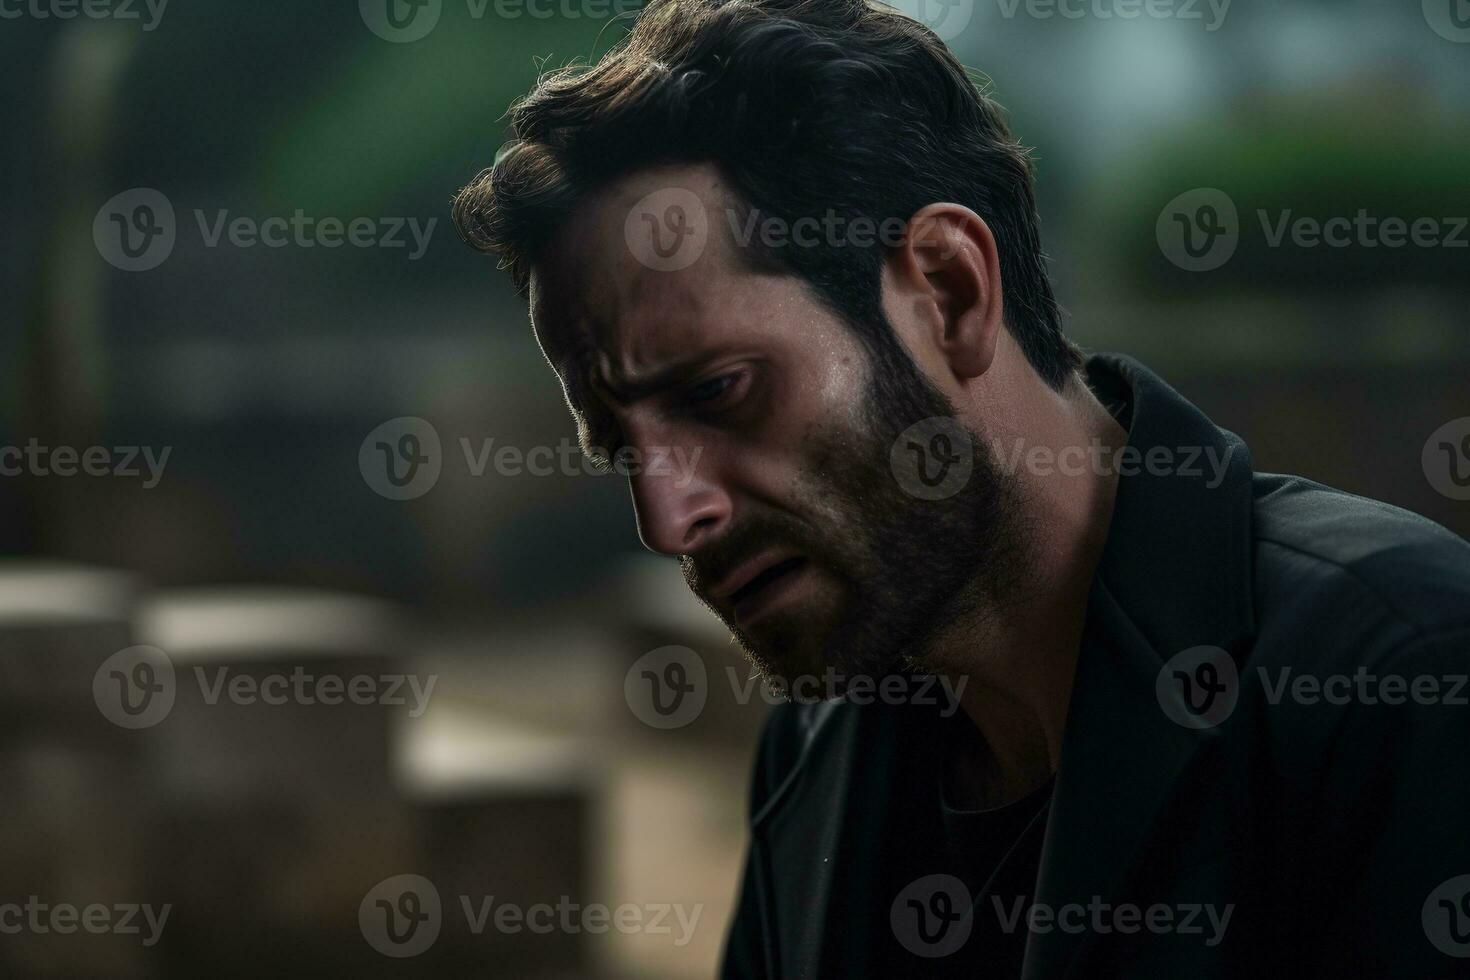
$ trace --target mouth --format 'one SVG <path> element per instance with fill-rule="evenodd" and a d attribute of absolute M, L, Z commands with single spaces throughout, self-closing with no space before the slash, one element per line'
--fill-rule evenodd
<path fill-rule="evenodd" d="M 735 617 L 744 623 L 762 610 L 788 589 L 808 563 L 806 558 L 798 556 L 774 563 L 758 573 L 729 596 Z"/>

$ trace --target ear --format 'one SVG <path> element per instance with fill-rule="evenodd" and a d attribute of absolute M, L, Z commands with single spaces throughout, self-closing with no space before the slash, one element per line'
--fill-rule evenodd
<path fill-rule="evenodd" d="M 1003 323 L 1003 301 L 997 247 L 990 229 L 976 213 L 958 204 L 938 203 L 925 206 L 910 218 L 904 238 L 888 255 L 885 287 L 894 294 L 885 298 L 893 309 L 907 312 L 894 317 L 895 327 L 908 334 L 911 345 L 932 350 L 959 382 L 983 375 L 992 364 Z"/>

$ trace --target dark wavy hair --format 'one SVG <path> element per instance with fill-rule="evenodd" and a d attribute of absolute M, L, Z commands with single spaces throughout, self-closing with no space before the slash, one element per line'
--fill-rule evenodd
<path fill-rule="evenodd" d="M 454 196 L 453 221 L 467 244 L 500 257 L 519 291 L 565 219 L 588 195 L 632 171 L 663 164 L 712 162 L 748 208 L 787 221 L 830 214 L 847 223 L 860 217 L 886 228 L 936 201 L 962 204 L 983 217 L 997 240 L 1007 325 L 1038 374 L 1059 390 L 1082 360 L 1064 334 L 1040 244 L 1029 152 L 1012 137 L 997 105 L 981 90 L 931 29 L 883 4 L 864 0 L 651 0 L 626 35 L 595 64 L 551 70 L 509 112 L 514 137 L 495 162 Z M 753 263 L 802 277 L 822 300 L 856 329 L 870 351 L 886 362 L 902 349 L 881 311 L 881 271 L 887 245 L 820 242 L 810 247 L 769 247 L 752 241 Z"/>

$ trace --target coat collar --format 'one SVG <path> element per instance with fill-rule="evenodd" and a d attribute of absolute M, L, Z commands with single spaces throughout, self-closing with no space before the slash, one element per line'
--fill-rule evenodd
<path fill-rule="evenodd" d="M 1218 730 L 1187 728 L 1173 721 L 1160 705 L 1155 685 L 1165 661 L 1196 645 L 1216 646 L 1237 655 L 1253 631 L 1251 551 L 1252 474 L 1247 449 L 1238 437 L 1220 428 L 1143 365 L 1120 355 L 1097 355 L 1087 361 L 1088 382 L 1129 431 L 1128 442 L 1146 461 L 1150 448 L 1171 464 L 1120 472 L 1113 516 L 1089 600 L 1087 635 L 1077 668 L 1035 900 L 1055 909 L 1072 902 L 1120 901 L 1181 775 Z M 1029 936 L 1025 980 L 1050 980 L 1085 975 L 1084 957 L 1097 935 L 1054 930 Z"/>
<path fill-rule="evenodd" d="M 1179 466 L 1199 469 L 1200 474 L 1151 472 L 1146 466 L 1120 477 L 1109 534 L 1088 602 L 1088 639 L 1079 658 L 1035 898 L 1054 907 L 1092 899 L 1119 901 L 1180 776 L 1213 732 L 1182 728 L 1164 715 L 1154 691 L 1163 662 L 1182 650 L 1205 643 L 1236 651 L 1252 633 L 1250 528 L 1252 475 L 1245 446 L 1236 436 L 1217 427 L 1153 373 L 1127 357 L 1099 354 L 1088 361 L 1088 382 L 1129 431 L 1129 443 L 1145 456 L 1151 447 L 1167 447 Z M 898 754 L 893 712 L 830 703 L 802 710 L 801 760 L 753 820 L 755 874 L 767 899 L 768 969 L 779 975 L 804 978 L 862 974 L 853 964 L 872 952 L 872 931 L 887 928 L 888 909 L 862 909 L 847 899 L 874 890 L 855 886 L 872 872 L 872 855 L 885 839 L 884 809 L 873 805 L 873 786 L 886 786 L 905 762 Z M 1086 952 L 1097 936 L 1054 931 L 1029 936 L 1024 980 L 1086 977 Z M 1225 464 L 1217 483 L 1206 458 L 1209 451 Z"/>
<path fill-rule="evenodd" d="M 1150 450 L 1168 450 L 1170 467 L 1144 467 L 1120 478 L 1108 536 L 1095 581 L 1102 582 L 1155 649 L 1172 653 L 1194 644 L 1209 643 L 1226 646 L 1253 631 L 1251 551 L 1252 474 L 1248 449 L 1239 437 L 1215 425 L 1202 412 L 1140 363 L 1123 355 L 1098 354 L 1087 361 L 1088 378 L 1096 393 L 1118 413 L 1129 432 L 1128 443 L 1146 460 Z"/>

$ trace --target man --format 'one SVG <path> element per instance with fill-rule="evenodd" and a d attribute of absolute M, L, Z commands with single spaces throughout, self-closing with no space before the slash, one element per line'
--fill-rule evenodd
<path fill-rule="evenodd" d="M 1038 238 L 1029 161 L 997 112 L 931 31 L 887 8 L 855 0 L 652 0 L 627 39 L 594 66 L 548 74 L 512 112 L 516 140 L 455 199 L 455 222 L 471 245 L 499 255 L 528 297 L 536 336 L 561 382 L 589 453 L 645 463 L 629 477 L 641 536 L 650 549 L 680 557 L 689 583 L 770 678 L 836 677 L 836 692 L 900 692 L 785 705 L 768 722 L 753 782 L 750 853 L 724 965 L 727 977 L 991 977 L 1444 976 L 1470 954 L 1470 765 L 1463 761 L 1470 709 L 1454 703 L 1470 664 L 1470 547 L 1425 519 L 1299 479 L 1252 473 L 1246 449 L 1137 362 L 1110 355 L 1083 359 L 1062 333 Z M 902 693 L 938 675 L 962 702 L 951 716 Z M 692 477 L 653 463 L 673 452 L 699 462 Z"/>

